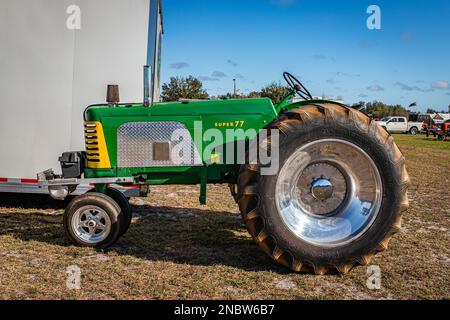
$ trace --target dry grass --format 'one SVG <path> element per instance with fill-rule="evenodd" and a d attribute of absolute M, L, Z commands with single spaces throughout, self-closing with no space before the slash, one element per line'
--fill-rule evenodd
<path fill-rule="evenodd" d="M 405 215 L 403 232 L 394 238 L 388 251 L 376 257 L 372 263 L 380 266 L 382 271 L 382 290 L 369 290 L 366 286 L 366 267 L 360 267 L 343 276 L 316 276 L 292 273 L 278 265 L 259 251 L 246 231 L 226 186 L 208 186 L 208 206 L 198 206 L 198 187 L 155 187 L 149 199 L 133 199 L 135 217 L 131 228 L 113 249 L 105 252 L 71 246 L 63 235 L 61 205 L 40 197 L 33 197 L 25 203 L 22 198 L 4 195 L 0 200 L 0 299 L 263 299 L 450 299 L 450 251 L 449 247 L 450 217 L 450 142 L 440 142 L 399 134 L 396 139 L 406 156 L 413 184 L 410 192 L 411 208 Z M 82 270 L 82 290 L 67 290 L 66 285 L 66 267 L 77 264 Z"/>

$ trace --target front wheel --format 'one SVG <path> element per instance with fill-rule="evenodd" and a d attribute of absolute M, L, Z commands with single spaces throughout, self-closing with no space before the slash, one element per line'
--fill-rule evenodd
<path fill-rule="evenodd" d="M 366 265 L 377 252 L 386 250 L 389 240 L 401 227 L 401 214 L 408 206 L 407 190 L 409 179 L 404 165 L 405 159 L 388 133 L 362 113 L 336 105 L 314 105 L 291 111 L 281 116 L 277 122 L 271 125 L 270 129 L 278 129 L 280 133 L 280 167 L 276 175 L 268 176 L 261 175 L 259 165 L 247 165 L 242 167 L 238 181 L 238 203 L 248 230 L 262 249 L 280 263 L 296 271 L 314 272 L 320 274 L 339 272 L 345 273 L 357 264 Z"/>
<path fill-rule="evenodd" d="M 122 220 L 121 227 L 120 236 L 124 235 L 128 230 L 131 224 L 132 220 L 132 211 L 131 207 L 127 198 L 123 193 L 116 189 L 108 187 L 106 193 L 106 195 L 110 197 L 118 204 L 121 209 L 121 216 Z"/>
<path fill-rule="evenodd" d="M 114 200 L 119 206 L 121 210 L 120 218 L 121 220 L 121 225 L 120 236 L 123 236 L 128 230 L 131 224 L 132 220 L 132 210 L 127 197 L 123 193 L 118 190 L 114 188 L 108 187 L 106 190 L 106 195 Z M 95 188 L 88 192 L 94 193 L 96 192 Z"/>
<path fill-rule="evenodd" d="M 101 193 L 88 193 L 77 197 L 66 207 L 64 214 L 64 228 L 67 236 L 75 245 L 99 248 L 103 249 L 111 246 L 120 238 L 121 224 L 121 209 L 117 203 L 111 198 Z"/>

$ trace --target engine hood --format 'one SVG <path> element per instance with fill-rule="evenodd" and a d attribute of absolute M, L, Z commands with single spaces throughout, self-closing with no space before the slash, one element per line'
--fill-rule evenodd
<path fill-rule="evenodd" d="M 277 113 L 271 100 L 267 98 L 261 98 L 257 99 L 216 100 L 157 103 L 149 107 L 144 107 L 143 104 L 123 104 L 116 106 L 109 106 L 104 104 L 100 105 L 94 105 L 90 106 L 85 110 L 84 117 L 85 121 L 101 121 L 103 117 L 151 117 L 168 116 L 176 118 L 178 116 L 202 116 L 225 115 L 248 115 L 255 114 L 266 117 L 277 118 Z"/>

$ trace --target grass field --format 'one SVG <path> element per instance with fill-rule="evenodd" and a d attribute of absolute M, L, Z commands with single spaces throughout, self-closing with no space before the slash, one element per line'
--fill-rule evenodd
<path fill-rule="evenodd" d="M 440 142 L 420 136 L 396 135 L 395 139 L 406 156 L 408 169 L 412 179 L 410 194 L 411 206 L 404 216 L 404 229 L 391 242 L 389 250 L 376 256 L 371 264 L 380 266 L 382 274 L 381 290 L 369 290 L 366 285 L 368 267 L 360 267 L 343 276 L 317 276 L 293 273 L 279 266 L 259 250 L 245 230 L 236 206 L 226 186 L 208 186 L 208 206 L 198 205 L 198 187 L 155 187 L 148 199 L 132 199 L 134 216 L 132 228 L 111 250 L 101 251 L 71 246 L 65 238 L 62 226 L 62 206 L 46 198 L 34 197 L 24 201 L 22 196 L 4 195 L 0 197 L 0 299 L 275 299 L 450 299 L 450 142 Z M 66 268 L 72 265 L 80 266 L 82 274 L 81 290 L 69 290 L 66 286 Z"/>

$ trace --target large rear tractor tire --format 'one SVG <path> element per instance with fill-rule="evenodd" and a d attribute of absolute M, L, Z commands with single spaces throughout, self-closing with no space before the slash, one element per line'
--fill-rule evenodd
<path fill-rule="evenodd" d="M 391 237 L 401 229 L 401 215 L 408 207 L 407 191 L 409 184 L 409 179 L 405 166 L 405 159 L 390 135 L 374 121 L 358 111 L 333 104 L 309 105 L 286 113 L 267 128 L 279 130 L 280 136 L 280 167 L 276 175 L 261 175 L 261 166 L 250 164 L 242 166 L 238 179 L 236 197 L 247 228 L 261 249 L 279 263 L 297 272 L 313 272 L 320 275 L 331 273 L 346 273 L 357 265 L 368 265 L 375 254 L 386 250 Z"/>

